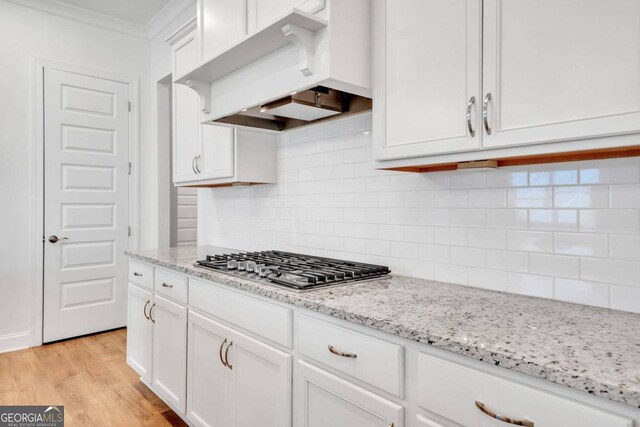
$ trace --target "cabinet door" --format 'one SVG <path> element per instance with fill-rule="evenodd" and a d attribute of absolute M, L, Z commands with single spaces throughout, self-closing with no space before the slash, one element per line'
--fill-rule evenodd
<path fill-rule="evenodd" d="M 595 0 L 484 0 L 484 93 L 492 95 L 488 105 L 488 124 L 492 133 L 483 137 L 484 146 L 488 147 L 567 140 L 594 136 L 634 132 L 640 130 L 640 19 L 640 3 L 636 0 L 617 0 L 610 2 Z"/>
<path fill-rule="evenodd" d="M 249 34 L 258 31 L 289 12 L 293 9 L 297 8 L 309 13 L 313 14 L 321 10 L 325 7 L 325 0 L 248 0 L 248 12 Z"/>
<path fill-rule="evenodd" d="M 153 344 L 153 387 L 157 394 L 174 407 L 178 412 L 185 413 L 186 399 L 187 318 L 187 308 L 156 295 L 150 315 L 154 323 Z"/>
<path fill-rule="evenodd" d="M 297 418 L 296 426 L 307 427 L 343 426 L 356 427 L 400 427 L 404 425 L 402 407 L 379 396 L 303 361 L 297 363 L 296 380 L 297 385 L 296 396 L 299 400 L 296 402 Z"/>
<path fill-rule="evenodd" d="M 173 177 L 174 183 L 190 181 L 197 179 L 195 164 L 196 158 L 200 153 L 200 125 L 198 121 L 199 113 L 199 102 L 198 95 L 191 89 L 184 85 L 173 84 Z M 194 32 L 175 44 L 173 57 L 174 65 L 174 78 L 193 68 L 197 63 L 197 45 Z"/>
<path fill-rule="evenodd" d="M 207 125 L 202 125 L 202 142 L 201 157 L 199 160 L 199 167 L 201 171 L 200 179 L 214 179 L 230 177 L 234 176 L 234 132 L 233 128 L 223 126 Z"/>
<path fill-rule="evenodd" d="M 247 31 L 246 26 L 246 0 L 198 0 L 198 23 L 200 42 L 200 60 L 206 60 L 215 56 L 223 51 L 245 36 Z"/>
<path fill-rule="evenodd" d="M 374 11 L 374 156 L 376 160 L 406 158 L 472 149 L 480 146 L 481 132 L 480 128 L 481 30 L 481 0 L 375 0 Z"/>
<path fill-rule="evenodd" d="M 233 371 L 223 364 L 224 350 L 231 334 L 230 329 L 196 313 L 189 311 L 189 334 L 188 345 L 189 349 L 188 374 L 188 394 L 187 418 L 197 426 L 206 427 L 227 427 L 232 425 L 231 421 L 234 398 L 234 392 Z"/>
<path fill-rule="evenodd" d="M 142 378 L 147 383 L 151 383 L 151 359 L 153 326 L 148 316 L 153 297 L 152 293 L 142 289 L 129 283 L 128 288 L 128 311 L 127 334 L 127 362 Z"/>
<path fill-rule="evenodd" d="M 233 367 L 235 378 L 235 410 L 233 427 L 287 427 L 291 425 L 292 372 L 292 356 L 254 339 L 236 332 L 233 336 L 228 359 L 229 364 Z"/>

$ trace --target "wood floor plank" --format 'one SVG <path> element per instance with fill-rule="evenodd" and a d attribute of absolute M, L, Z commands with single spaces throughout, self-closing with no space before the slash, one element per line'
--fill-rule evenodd
<path fill-rule="evenodd" d="M 65 406 L 65 420 L 67 426 L 92 426 L 101 427 L 107 425 L 130 426 L 170 426 L 181 427 L 186 425 L 179 417 L 139 380 L 138 374 L 126 364 L 126 330 L 122 329 L 13 352 L 0 354 L 0 405 L 46 405 L 53 404 Z"/>

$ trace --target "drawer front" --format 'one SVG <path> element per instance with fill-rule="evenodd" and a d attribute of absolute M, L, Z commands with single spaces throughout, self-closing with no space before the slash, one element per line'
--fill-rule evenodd
<path fill-rule="evenodd" d="M 155 273 L 155 279 L 154 288 L 156 292 L 182 303 L 186 304 L 188 300 L 188 277 L 183 275 L 158 268 Z"/>
<path fill-rule="evenodd" d="M 300 315 L 296 320 L 296 347 L 299 352 L 313 359 L 399 397 L 403 397 L 404 391 L 404 350 L 402 346 L 371 337 L 321 320 L 304 315 Z"/>
<path fill-rule="evenodd" d="M 419 406 L 462 425 L 472 426 L 505 424 L 494 419 L 477 407 L 476 402 L 484 406 L 485 411 L 516 420 L 527 420 L 537 427 L 563 427 L 570 426 L 593 427 L 631 427 L 634 421 L 599 409 L 584 405 L 560 396 L 509 380 L 488 373 L 437 357 L 421 353 L 418 358 Z"/>
<path fill-rule="evenodd" d="M 275 342 L 290 348 L 292 344 L 292 309 L 273 304 L 240 292 L 224 289 L 219 285 L 194 279 L 190 279 L 189 305 L 204 312 Z"/>
<path fill-rule="evenodd" d="M 145 288 L 152 290 L 154 282 L 154 267 L 148 264 L 143 263 L 132 260 L 129 260 L 129 270 L 128 275 L 129 281 Z"/>

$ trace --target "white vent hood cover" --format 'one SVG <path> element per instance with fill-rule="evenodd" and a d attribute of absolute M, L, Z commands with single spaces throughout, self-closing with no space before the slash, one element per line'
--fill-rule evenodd
<path fill-rule="evenodd" d="M 184 75 L 176 78 L 177 83 L 185 84 L 198 92 L 202 113 L 200 119 L 201 123 L 209 123 L 286 97 L 294 93 L 318 86 L 322 86 L 371 99 L 372 66 L 371 57 L 371 0 L 326 0 L 326 5 L 322 12 L 326 19 L 295 9 L 255 33 L 248 35 L 225 51 Z M 277 112 L 297 115 L 299 119 L 314 118 L 305 108 L 291 105 Z M 333 114 L 314 112 L 318 114 Z"/>

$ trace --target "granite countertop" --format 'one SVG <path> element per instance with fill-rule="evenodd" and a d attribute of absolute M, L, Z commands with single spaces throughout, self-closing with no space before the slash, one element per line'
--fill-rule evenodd
<path fill-rule="evenodd" d="M 179 271 L 372 328 L 401 337 L 563 385 L 614 401 L 640 408 L 640 315 L 543 299 L 400 276 L 395 276 L 363 283 L 299 293 L 193 266 L 195 260 L 204 258 L 206 254 L 238 252 L 230 249 L 206 246 L 128 252 L 129 257 Z"/>

